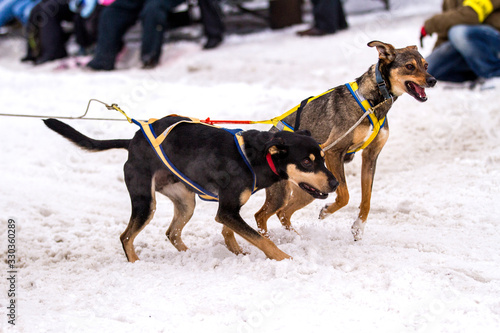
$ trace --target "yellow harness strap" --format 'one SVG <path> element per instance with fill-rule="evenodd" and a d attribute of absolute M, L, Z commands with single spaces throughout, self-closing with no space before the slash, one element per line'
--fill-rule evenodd
<path fill-rule="evenodd" d="M 372 126 L 372 132 L 367 139 L 359 148 L 348 151 L 347 154 L 350 154 L 366 148 L 375 138 L 378 134 L 380 130 L 385 124 L 386 116 L 379 120 L 371 111 L 368 115 L 369 120 Z M 358 91 L 359 88 L 357 82 L 351 82 L 346 84 L 353 97 L 354 97 L 364 112 L 368 112 L 372 107 L 369 101 L 364 98 Z"/>
<path fill-rule="evenodd" d="M 154 150 L 157 155 L 166 167 L 177 177 L 184 183 L 190 186 L 198 194 L 201 199 L 209 201 L 218 201 L 218 196 L 204 189 L 199 185 L 191 180 L 175 167 L 171 161 L 168 158 L 162 148 L 161 144 L 169 133 L 178 125 L 182 123 L 197 123 L 214 127 L 216 126 L 201 123 L 198 119 L 193 118 L 190 120 L 185 120 L 177 122 L 170 126 L 159 135 L 156 137 L 151 125 L 158 119 L 151 119 L 148 121 L 144 121 L 133 119 L 131 120 L 140 127 L 144 135 Z"/>
<path fill-rule="evenodd" d="M 359 148 L 348 151 L 347 153 L 350 154 L 354 153 L 367 147 L 375 138 L 378 134 L 381 128 L 384 126 L 386 118 L 385 117 L 379 120 L 373 113 L 368 111 L 372 108 L 372 106 L 369 101 L 364 98 L 358 91 L 359 88 L 357 82 L 351 82 L 346 85 L 351 93 L 358 103 L 364 112 L 369 112 L 368 116 L 370 123 L 372 126 L 372 131 L 367 139 Z M 279 116 L 265 121 L 256 121 L 251 123 L 260 123 L 271 124 L 282 131 L 289 131 L 293 132 L 294 128 L 281 120 L 296 112 L 301 107 L 301 103 Z M 307 102 L 314 100 L 334 90 L 336 88 L 333 88 L 319 95 L 309 98 Z"/>
<path fill-rule="evenodd" d="M 158 119 L 151 119 L 147 122 L 129 118 L 115 103 L 111 107 L 123 114 L 129 122 L 133 122 L 140 126 L 148 140 L 162 161 L 168 166 L 165 155 L 161 150 L 161 144 L 174 127 L 181 123 L 196 123 L 208 126 L 217 127 L 213 125 L 203 122 L 195 118 L 188 118 L 192 120 L 186 120 L 175 123 L 169 127 L 157 137 L 153 133 L 149 125 Z M 385 123 L 386 116 L 379 120 L 373 113 L 368 111 L 373 107 L 369 101 L 364 98 L 358 91 L 359 88 L 356 82 L 351 82 L 346 84 L 350 92 L 364 112 L 369 112 L 368 117 L 372 127 L 372 132 L 365 142 L 359 148 L 348 151 L 348 154 L 354 153 L 367 147 L 375 138 Z M 281 130 L 293 132 L 294 128 L 281 120 L 296 112 L 307 103 L 327 94 L 336 89 L 333 88 L 318 95 L 307 99 L 306 103 L 299 104 L 281 115 L 268 120 L 258 121 L 251 121 L 250 124 L 271 124 Z M 241 144 L 242 138 L 236 136 L 236 141 L 239 145 L 239 149 L 244 152 L 241 148 Z"/>
<path fill-rule="evenodd" d="M 151 119 L 148 121 L 144 121 L 132 119 L 130 120 L 139 126 L 147 140 L 150 144 L 159 158 L 168 169 L 185 184 L 189 186 L 198 194 L 201 199 L 208 201 L 218 201 L 218 195 L 206 190 L 202 187 L 190 179 L 179 170 L 175 166 L 169 159 L 165 153 L 161 145 L 169 133 L 178 125 L 183 123 L 194 124 L 199 124 L 216 128 L 220 128 L 220 127 L 200 122 L 200 120 L 195 118 L 188 118 L 191 120 L 183 120 L 173 124 L 163 131 L 160 135 L 156 136 L 151 125 L 158 119 Z M 237 148 L 245 163 L 251 171 L 253 179 L 253 185 L 252 194 L 258 190 L 257 185 L 257 179 L 249 160 L 245 153 L 244 140 L 241 134 L 241 130 L 233 130 L 222 128 L 233 135 Z"/>
<path fill-rule="evenodd" d="M 294 128 L 288 124 L 284 122 L 282 122 L 283 119 L 296 112 L 301 106 L 301 104 L 298 104 L 298 105 L 279 116 L 273 118 L 269 120 L 261 121 L 256 121 L 252 123 L 256 123 L 271 124 L 277 128 L 281 131 L 288 131 L 293 132 Z M 319 95 L 312 97 L 309 98 L 307 102 L 310 102 L 334 90 L 334 88 L 331 89 Z"/>

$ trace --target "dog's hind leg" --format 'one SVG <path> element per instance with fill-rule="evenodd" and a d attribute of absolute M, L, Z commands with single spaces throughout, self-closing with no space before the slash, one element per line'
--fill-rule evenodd
<path fill-rule="evenodd" d="M 126 229 L 121 235 L 120 238 L 124 251 L 129 262 L 134 262 L 139 260 L 134 247 L 133 243 L 135 238 L 150 221 L 154 214 L 155 201 L 150 201 L 150 208 L 146 209 L 147 203 L 145 199 L 140 205 L 135 205 L 132 210 L 132 216 Z"/>
<path fill-rule="evenodd" d="M 289 187 L 290 186 L 288 181 L 281 181 L 274 184 L 270 187 L 266 188 L 266 198 L 265 202 L 259 211 L 255 214 L 255 218 L 258 228 L 259 232 L 265 236 L 267 236 L 267 222 L 269 218 L 273 215 L 281 208 L 287 204 L 291 191 Z"/>
<path fill-rule="evenodd" d="M 193 214 L 195 206 L 195 193 L 188 190 L 183 183 L 179 182 L 162 188 L 161 193 L 165 195 L 173 202 L 174 208 L 174 215 L 171 224 L 166 232 L 166 236 L 178 251 L 186 251 L 188 248 L 183 242 L 181 238 L 182 230 L 191 218 Z"/>
<path fill-rule="evenodd" d="M 125 173 L 125 181 L 131 198 L 132 210 L 130 221 L 125 231 L 121 234 L 120 239 L 127 258 L 129 262 L 134 262 L 139 259 L 135 251 L 133 243 L 135 238 L 139 233 L 150 221 L 153 217 L 156 207 L 156 203 L 154 191 L 152 184 L 152 176 L 146 173 L 141 172 L 134 167 L 133 163 L 127 162 L 124 167 Z"/>

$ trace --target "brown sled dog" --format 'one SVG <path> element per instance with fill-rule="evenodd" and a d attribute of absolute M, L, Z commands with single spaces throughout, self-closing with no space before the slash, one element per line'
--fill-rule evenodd
<path fill-rule="evenodd" d="M 378 41 L 371 41 L 368 46 L 377 48 L 380 60 L 356 80 L 358 87 L 357 94 L 368 100 L 375 110 L 374 114 L 380 124 L 399 95 L 407 93 L 420 102 L 426 101 L 425 87 L 433 87 L 436 83 L 436 79 L 427 73 L 427 63 L 417 50 L 416 45 L 396 50 L 392 45 Z M 312 100 L 304 106 L 300 116 L 300 129 L 308 129 L 317 141 L 324 142 L 323 147 L 333 143 L 348 131 L 362 116 L 364 112 L 346 85 L 341 85 L 321 96 Z M 349 152 L 361 147 L 371 132 L 370 120 L 366 117 L 362 122 L 326 152 L 325 160 L 328 168 L 339 182 L 336 192 L 337 196 L 335 202 L 326 206 L 321 210 L 319 218 L 323 219 L 346 205 L 349 199 L 344 170 L 344 163 L 350 162 L 355 155 Z M 263 206 L 255 215 L 258 227 L 263 234 L 267 234 L 267 221 L 275 212 L 285 228 L 292 229 L 290 219 L 293 213 L 312 202 L 313 198 L 289 182 L 281 181 L 266 189 L 266 200 Z M 389 127 L 386 120 L 374 140 L 363 149 L 361 179 L 362 198 L 358 217 L 352 226 L 352 231 L 355 240 L 361 240 L 370 208 L 371 193 L 377 158 L 389 136 Z M 288 124 L 296 124 L 297 111 L 283 120 Z"/>

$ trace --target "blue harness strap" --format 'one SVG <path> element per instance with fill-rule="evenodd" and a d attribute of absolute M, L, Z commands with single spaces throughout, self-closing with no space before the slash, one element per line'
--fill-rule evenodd
<path fill-rule="evenodd" d="M 255 173 L 252 168 L 248 158 L 246 155 L 245 150 L 244 138 L 242 136 L 243 129 L 232 129 L 222 128 L 233 135 L 236 146 L 239 152 L 245 163 L 251 172 L 252 174 L 253 179 L 253 183 L 252 194 L 256 192 L 258 190 L 257 185 L 257 181 Z"/>
<path fill-rule="evenodd" d="M 157 136 L 152 126 L 156 119 L 151 119 L 148 121 L 143 121 L 131 119 L 133 123 L 139 126 L 146 139 L 165 166 L 181 181 L 195 192 L 202 200 L 209 201 L 219 201 L 218 195 L 206 190 L 201 186 L 190 179 L 177 168 L 175 166 L 170 160 L 163 149 L 161 144 L 170 132 L 180 123 L 199 124 L 212 127 L 219 128 L 215 126 L 199 122 L 200 121 L 196 119 L 180 121 L 171 125 L 163 132 Z M 253 180 L 253 185 L 252 194 L 258 189 L 256 185 L 257 181 L 256 176 L 246 155 L 244 152 L 244 141 L 240 129 L 236 130 L 224 129 L 225 130 L 233 135 L 237 148 L 239 152 L 252 174 Z"/>
<path fill-rule="evenodd" d="M 277 122 L 275 126 L 279 131 L 289 131 L 294 132 L 294 128 L 290 125 L 285 122 L 286 121 L 281 120 Z"/>

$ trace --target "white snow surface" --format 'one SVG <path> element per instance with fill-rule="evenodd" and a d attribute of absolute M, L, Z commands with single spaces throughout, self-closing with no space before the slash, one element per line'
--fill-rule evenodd
<path fill-rule="evenodd" d="M 498 332 L 500 325 L 500 202 L 499 88 L 483 91 L 448 89 L 440 82 L 434 89 L 427 89 L 428 101 L 421 104 L 408 95 L 400 97 L 389 113 L 391 136 L 378 161 L 370 212 L 363 240 L 354 243 L 350 228 L 357 216 L 360 199 L 360 155 L 346 167 L 351 203 L 325 220 L 318 220 L 320 208 L 334 200 L 334 193 L 325 201 L 317 200 L 294 215 L 291 221 L 301 236 L 283 229 L 276 216 L 269 220 L 270 238 L 294 259 L 275 262 L 237 236 L 247 255 L 234 255 L 225 248 L 220 225 L 214 219 L 218 204 L 197 200 L 196 212 L 182 234 L 189 251 L 179 254 L 164 235 L 174 212 L 169 200 L 159 195 L 156 216 L 134 241 L 140 262 L 127 263 L 119 239 L 128 222 L 131 207 L 121 171 L 128 154 L 121 150 L 94 153 L 84 152 L 47 128 L 40 119 L 0 117 L 1 237 L 0 332 L 482 332 Z M 264 120 L 278 115 L 299 103 L 302 99 L 355 79 L 377 60 L 377 51 L 366 46 L 370 40 L 380 40 L 401 47 L 417 44 L 422 21 L 440 10 L 440 0 L 412 2 L 394 1 L 392 10 L 349 16 L 350 29 L 322 38 L 299 38 L 294 33 L 308 24 L 275 31 L 269 30 L 245 36 L 229 35 L 219 49 L 202 52 L 200 43 L 185 41 L 165 44 L 161 67 L 151 71 L 140 70 L 137 55 L 115 72 L 91 72 L 75 69 L 56 71 L 54 62 L 36 67 L 18 62 L 25 50 L 24 42 L 18 39 L 0 39 L 0 89 L 1 113 L 77 116 L 83 113 L 90 98 L 120 105 L 132 118 L 145 119 L 175 113 L 199 118 Z M 15 327 L 7 323 L 7 219 L 16 220 L 17 273 Z M 125 122 L 68 120 L 69 125 L 97 139 L 131 138 L 138 128 Z M 264 191 L 258 191 L 242 209 L 242 217 L 256 229 L 253 215 L 264 202 Z M 89 116 L 122 118 L 119 114 L 93 103 Z M 431 52 L 433 39 L 427 39 L 421 53 L 425 56 Z M 266 130 L 268 126 L 244 127 Z"/>

